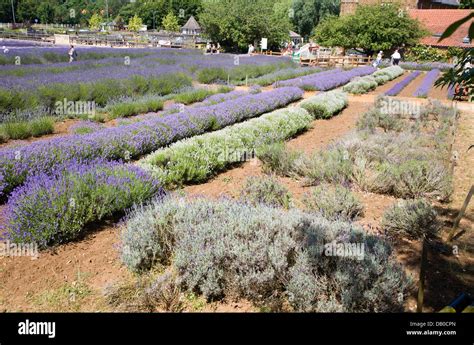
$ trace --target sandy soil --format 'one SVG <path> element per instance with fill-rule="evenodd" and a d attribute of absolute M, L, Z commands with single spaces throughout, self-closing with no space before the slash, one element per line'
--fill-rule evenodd
<path fill-rule="evenodd" d="M 416 91 L 421 84 L 426 74 L 427 73 L 423 72 L 422 73 L 408 84 L 397 96 L 402 97 L 413 97 L 414 92 Z"/>

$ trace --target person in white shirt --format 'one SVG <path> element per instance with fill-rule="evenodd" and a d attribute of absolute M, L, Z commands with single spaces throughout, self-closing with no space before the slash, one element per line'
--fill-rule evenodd
<path fill-rule="evenodd" d="M 77 53 L 73 45 L 71 45 L 69 50 L 68 52 L 69 58 L 69 62 L 71 63 L 77 60 Z"/>
<path fill-rule="evenodd" d="M 393 65 L 398 65 L 400 61 L 401 57 L 400 52 L 399 54 L 398 48 L 392 55 L 391 57 L 393 62 Z"/>
<path fill-rule="evenodd" d="M 377 68 L 380 64 L 382 60 L 383 56 L 383 51 L 380 51 L 377 56 L 376 59 L 373 64 L 373 67 Z"/>
<path fill-rule="evenodd" d="M 252 45 L 254 44 L 250 44 L 248 50 L 248 55 L 251 55 L 255 50 L 254 46 Z"/>

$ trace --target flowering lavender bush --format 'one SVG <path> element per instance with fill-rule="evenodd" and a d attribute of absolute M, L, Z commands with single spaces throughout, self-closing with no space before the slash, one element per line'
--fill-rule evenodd
<path fill-rule="evenodd" d="M 401 81 L 396 84 L 391 88 L 387 91 L 386 90 L 385 95 L 390 96 L 395 96 L 401 92 L 411 81 L 418 77 L 421 73 L 421 72 L 417 70 L 411 73 L 407 76 Z"/>
<path fill-rule="evenodd" d="M 111 215 L 115 212 L 124 210 L 136 203 L 140 203 L 148 199 L 160 191 L 159 183 L 140 168 L 116 163 L 96 161 L 86 165 L 72 163 L 62 171 L 57 171 L 51 175 L 41 174 L 30 177 L 25 184 L 14 191 L 8 201 L 4 215 L 6 225 L 2 228 L 8 239 L 14 242 L 35 242 L 44 247 L 66 241 L 78 236 L 83 230 L 85 225 Z"/>
<path fill-rule="evenodd" d="M 254 84 L 262 86 L 267 86 L 277 82 L 307 75 L 316 73 L 321 70 L 317 68 L 288 68 L 286 69 L 282 69 L 272 73 L 270 73 L 260 77 L 248 80 L 248 84 Z"/>
<path fill-rule="evenodd" d="M 300 107 L 305 109 L 317 119 L 320 118 L 326 119 L 330 118 L 339 112 L 347 106 L 348 102 L 348 97 L 347 93 L 340 91 L 333 91 L 322 93 L 312 97 L 305 100 L 300 103 Z"/>
<path fill-rule="evenodd" d="M 443 70 L 447 70 L 451 68 L 453 68 L 453 64 L 448 63 L 436 62 L 417 63 L 415 62 L 403 62 L 399 65 L 403 68 L 409 70 L 424 70 L 429 71 L 435 69 Z"/>
<path fill-rule="evenodd" d="M 313 118 L 305 109 L 295 107 L 275 111 L 254 119 L 215 132 L 193 137 L 176 143 L 167 148 L 159 150 L 150 155 L 139 162 L 140 166 L 149 171 L 166 185 L 174 186 L 192 182 L 203 182 L 215 173 L 252 155 L 259 146 L 286 139 L 307 128 Z"/>
<path fill-rule="evenodd" d="M 426 75 L 418 89 L 414 92 L 413 96 L 426 98 L 430 90 L 437 78 L 440 73 L 440 69 L 434 69 L 430 71 L 426 74 Z"/>
<path fill-rule="evenodd" d="M 83 163 L 98 158 L 110 160 L 128 160 L 154 151 L 175 141 L 188 137 L 201 134 L 209 130 L 221 128 L 246 119 L 254 117 L 285 105 L 302 97 L 303 92 L 297 88 L 282 88 L 267 92 L 243 97 L 206 107 L 189 108 L 184 111 L 123 126 L 108 128 L 88 134 L 79 136 L 75 135 L 36 142 L 20 147 L 0 149 L 0 173 L 3 178 L 3 190 L 0 190 L 0 195 L 9 193 L 15 187 L 22 184 L 28 176 L 40 173 L 50 173 L 59 167 L 71 161 L 78 161 Z"/>
<path fill-rule="evenodd" d="M 248 94 L 248 92 L 239 90 L 234 90 L 227 93 L 221 93 L 213 95 L 210 96 L 204 99 L 201 104 L 197 105 L 200 106 L 206 106 L 224 102 L 229 100 L 233 100 L 240 97 L 244 96 Z"/>
<path fill-rule="evenodd" d="M 375 67 L 369 66 L 364 67 L 359 67 L 346 71 L 335 69 L 308 75 L 298 78 L 278 82 L 276 86 L 280 87 L 285 86 L 297 86 L 306 90 L 315 90 L 324 91 L 332 89 L 348 83 L 354 77 L 367 75 L 376 71 Z"/>

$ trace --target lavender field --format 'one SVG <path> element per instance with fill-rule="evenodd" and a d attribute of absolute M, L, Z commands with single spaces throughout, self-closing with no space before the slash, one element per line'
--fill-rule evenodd
<path fill-rule="evenodd" d="M 392 253 L 391 241 L 398 236 L 415 241 L 437 233 L 439 225 L 429 199 L 446 202 L 453 192 L 446 143 L 452 140 L 450 129 L 458 112 L 440 103 L 424 103 L 419 123 L 389 106 L 404 89 L 416 102 L 430 94 L 440 69 L 410 71 L 398 66 L 379 68 L 368 65 L 353 67 L 301 67 L 288 57 L 224 53 L 208 55 L 199 50 L 158 48 L 133 49 L 77 46 L 77 61 L 68 62 L 68 47 L 2 40 L 0 56 L 0 240 L 15 243 L 33 242 L 41 253 L 77 244 L 84 246 L 93 229 L 111 228 L 114 238 L 107 238 L 101 246 L 113 248 L 118 265 L 139 275 L 151 275 L 156 267 L 176 275 L 186 296 L 207 301 L 235 296 L 272 310 L 315 312 L 363 312 L 407 310 L 405 297 L 412 289 L 410 278 Z M 363 250 L 351 252 L 357 260 L 327 254 L 324 260 L 314 260 L 320 248 L 318 243 L 358 243 Z M 378 218 L 376 225 L 391 235 L 369 232 L 360 220 L 372 222 L 374 208 Z M 363 271 L 357 292 L 351 289 L 351 278 Z M 375 207 L 362 198 L 371 193 Z M 157 288 L 147 282 L 145 295 Z M 380 206 L 379 195 L 392 203 Z M 286 305 L 274 307 L 274 299 Z M 417 227 L 422 218 L 427 228 Z M 286 145 L 290 139 L 298 150 Z"/>

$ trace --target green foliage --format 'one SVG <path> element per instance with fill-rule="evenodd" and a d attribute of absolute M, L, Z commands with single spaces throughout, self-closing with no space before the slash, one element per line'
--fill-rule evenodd
<path fill-rule="evenodd" d="M 436 81 L 434 85 L 444 87 L 446 86 L 455 89 L 460 88 L 463 90 L 468 90 L 468 97 L 471 102 L 474 96 L 474 68 L 466 68 L 467 63 L 472 63 L 474 56 L 474 48 L 470 48 L 466 49 L 457 55 L 457 64 L 453 68 L 449 69 L 442 74 Z M 455 95 L 456 98 L 460 95 Z"/>
<path fill-rule="evenodd" d="M 63 102 L 64 98 L 70 101 L 91 101 L 95 102 L 96 106 L 105 106 L 109 101 L 123 97 L 140 96 L 147 93 L 160 96 L 174 93 L 183 88 L 192 86 L 192 78 L 182 73 L 175 73 L 156 77 L 145 78 L 139 77 L 124 80 L 110 79 L 103 79 L 96 82 L 72 84 L 50 84 L 38 87 L 36 92 L 18 90 L 6 91 L 0 89 L 0 112 L 8 113 L 20 109 L 33 108 L 38 105 L 55 110 L 56 108 L 56 102 Z"/>
<path fill-rule="evenodd" d="M 286 187 L 282 185 L 273 177 L 249 177 L 246 181 L 239 198 L 244 202 L 247 202 L 253 204 L 258 204 L 262 203 L 266 205 L 277 207 L 282 207 L 287 209 L 290 207 L 291 199 L 291 195 Z"/>
<path fill-rule="evenodd" d="M 390 50 L 400 46 L 403 44 L 410 45 L 416 44 L 420 38 L 424 36 L 425 32 L 418 21 L 412 19 L 404 12 L 399 12 L 399 7 L 392 5 L 381 6 L 379 5 L 373 5 L 369 6 L 358 6 L 355 14 L 338 17 L 328 17 L 324 20 L 316 27 L 314 38 L 319 44 L 326 46 L 337 46 L 345 48 L 361 49 L 370 56 L 376 51 L 383 50 Z"/>
<path fill-rule="evenodd" d="M 432 61 L 441 62 L 446 62 L 449 58 L 447 50 L 442 50 L 438 48 L 432 47 L 425 45 L 416 45 L 409 48 L 406 53 L 405 58 L 407 61 L 424 62 L 434 62 Z M 451 50 L 452 54 L 455 52 Z"/>
<path fill-rule="evenodd" d="M 296 31 L 301 35 L 306 38 L 313 32 L 313 30 L 321 20 L 331 15 L 338 16 L 340 9 L 340 0 L 294 0 L 291 7 L 285 15 L 291 14 L 289 15 Z"/>
<path fill-rule="evenodd" d="M 229 81 L 233 84 L 242 84 L 246 79 L 257 78 L 273 72 L 282 69 L 292 66 L 291 63 L 278 63 L 280 64 L 256 65 L 241 65 L 231 69 L 227 69 L 216 67 L 203 68 L 197 72 L 197 79 L 200 83 L 209 84 L 221 82 L 220 83 Z"/>
<path fill-rule="evenodd" d="M 309 210 L 319 212 L 324 217 L 331 220 L 353 220 L 363 216 L 363 206 L 361 203 L 348 188 L 338 185 L 334 186 L 329 184 L 324 183 L 316 187 L 308 194 L 304 197 L 304 203 Z"/>
<path fill-rule="evenodd" d="M 17 139 L 25 139 L 31 137 L 31 130 L 27 122 L 25 121 L 21 121 L 23 122 L 9 122 L 2 124 L 3 129 L 6 134 L 9 138 L 14 140 Z"/>
<path fill-rule="evenodd" d="M 174 97 L 175 102 L 184 104 L 186 105 L 201 101 L 208 97 L 209 96 L 220 92 L 206 89 L 197 89 L 195 90 L 188 91 L 186 92 L 180 93 Z"/>
<path fill-rule="evenodd" d="M 55 122 L 53 118 L 49 117 L 41 117 L 39 118 L 34 120 L 29 123 L 31 134 L 34 137 L 38 137 L 43 135 L 50 134 L 54 132 L 54 126 Z"/>
<path fill-rule="evenodd" d="M 146 97 L 133 101 L 132 100 L 123 102 L 115 103 L 109 106 L 107 106 L 108 116 L 109 119 L 115 119 L 121 117 L 127 117 L 135 115 L 142 114 L 149 112 L 155 112 L 163 109 L 164 102 L 160 98 L 151 96 L 150 97 Z"/>
<path fill-rule="evenodd" d="M 228 75 L 225 69 L 224 68 L 210 67 L 209 68 L 205 68 L 198 71 L 197 74 L 197 79 L 200 83 L 207 84 L 211 84 L 220 81 L 220 82 L 227 81 Z"/>
<path fill-rule="evenodd" d="M 135 15 L 131 18 L 130 19 L 128 24 L 128 28 L 131 32 L 132 31 L 138 32 L 141 28 L 143 24 L 142 19 L 137 15 Z"/>
<path fill-rule="evenodd" d="M 280 46 L 282 42 L 289 40 L 289 32 L 291 25 L 288 16 L 281 17 L 276 14 L 273 1 L 261 0 L 247 1 L 249 0 L 216 0 L 203 2 L 203 10 L 200 16 L 200 22 L 209 37 L 216 42 L 220 42 L 221 46 L 234 50 L 247 51 L 250 42 L 256 46 L 262 37 L 268 38 L 269 49 Z"/>
<path fill-rule="evenodd" d="M 92 15 L 92 16 L 89 20 L 89 28 L 94 31 L 96 31 L 100 29 L 100 25 L 102 24 L 104 20 L 103 19 L 99 14 L 96 13 Z"/>
<path fill-rule="evenodd" d="M 180 30 L 180 26 L 178 20 L 178 18 L 172 13 L 174 12 L 169 12 L 166 17 L 163 18 L 162 25 L 164 30 L 170 32 L 177 32 Z"/>
<path fill-rule="evenodd" d="M 441 226 L 437 219 L 437 214 L 433 207 L 426 201 L 422 199 L 415 200 L 405 200 L 395 204 L 385 211 L 381 225 L 388 235 L 397 238 L 400 236 L 415 240 L 423 239 L 424 237 L 429 238 L 435 236 L 439 230 Z"/>

